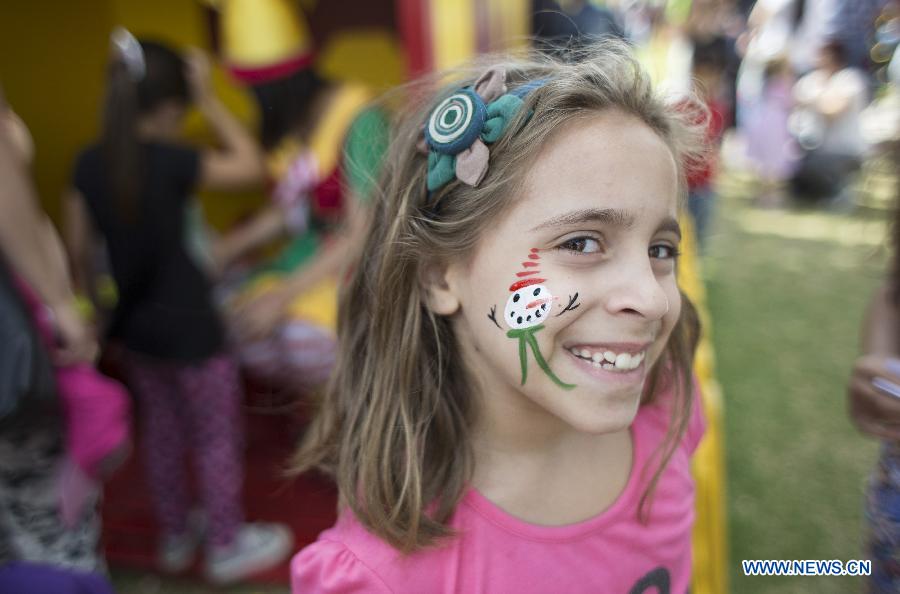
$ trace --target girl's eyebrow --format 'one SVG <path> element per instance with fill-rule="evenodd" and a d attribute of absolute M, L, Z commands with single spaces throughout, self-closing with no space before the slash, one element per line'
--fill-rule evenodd
<path fill-rule="evenodd" d="M 536 231 L 548 228 L 559 227 L 588 222 L 599 222 L 610 226 L 622 228 L 626 230 L 630 229 L 634 224 L 635 220 L 634 215 L 624 210 L 614 209 L 596 209 L 592 208 L 572 211 L 552 218 L 532 228 L 531 231 Z"/>
<path fill-rule="evenodd" d="M 678 237 L 679 241 L 682 239 L 682 233 L 681 228 L 678 222 L 675 218 L 667 217 L 661 224 L 658 229 L 658 232 L 667 231 L 674 233 Z"/>

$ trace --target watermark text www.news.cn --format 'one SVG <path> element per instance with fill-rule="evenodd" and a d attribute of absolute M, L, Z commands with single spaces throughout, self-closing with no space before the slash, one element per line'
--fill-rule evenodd
<path fill-rule="evenodd" d="M 871 560 L 850 560 L 846 561 L 834 560 L 741 560 L 744 576 L 767 576 L 771 575 L 790 576 L 867 576 L 871 574 Z"/>

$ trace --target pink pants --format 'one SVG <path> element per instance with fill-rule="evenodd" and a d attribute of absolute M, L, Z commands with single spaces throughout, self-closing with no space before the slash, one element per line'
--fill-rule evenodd
<path fill-rule="evenodd" d="M 174 535 L 184 533 L 191 501 L 186 464 L 189 450 L 192 450 L 200 500 L 207 515 L 208 543 L 216 547 L 230 543 L 243 519 L 241 496 L 243 477 L 243 426 L 240 411 L 242 392 L 236 365 L 230 356 L 221 355 L 193 364 L 184 364 L 161 361 L 130 352 L 125 361 L 126 375 L 140 407 L 138 416 L 141 427 L 141 445 L 148 484 L 152 494 L 158 520 L 164 534 Z"/>

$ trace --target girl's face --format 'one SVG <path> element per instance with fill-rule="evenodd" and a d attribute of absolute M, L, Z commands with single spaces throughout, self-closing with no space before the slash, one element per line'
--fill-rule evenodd
<path fill-rule="evenodd" d="M 674 271 L 680 233 L 676 220 L 677 173 L 673 156 L 663 141 L 644 122 L 618 111 L 611 110 L 571 122 L 554 135 L 539 155 L 509 213 L 483 236 L 472 259 L 448 266 L 444 286 L 454 305 L 453 323 L 469 370 L 474 374 L 482 404 L 511 414 L 522 413 L 538 419 L 550 416 L 579 431 L 601 433 L 624 429 L 634 419 L 648 370 L 658 361 L 680 313 L 681 303 Z"/>

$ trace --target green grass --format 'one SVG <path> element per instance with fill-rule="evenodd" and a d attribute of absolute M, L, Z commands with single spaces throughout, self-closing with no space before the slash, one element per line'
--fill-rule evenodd
<path fill-rule="evenodd" d="M 868 299 L 885 270 L 884 221 L 891 216 L 884 208 L 868 208 L 854 215 L 825 213 L 821 210 L 761 210 L 752 205 L 753 184 L 733 176 L 724 180 L 712 233 L 704 261 L 718 375 L 724 397 L 731 591 L 738 594 L 835 593 L 860 592 L 864 585 L 860 578 L 818 577 L 744 577 L 739 563 L 743 559 L 863 559 L 865 531 L 862 510 L 865 481 L 877 455 L 877 443 L 859 434 L 848 420 L 845 387 L 858 347 L 859 326 Z"/>

